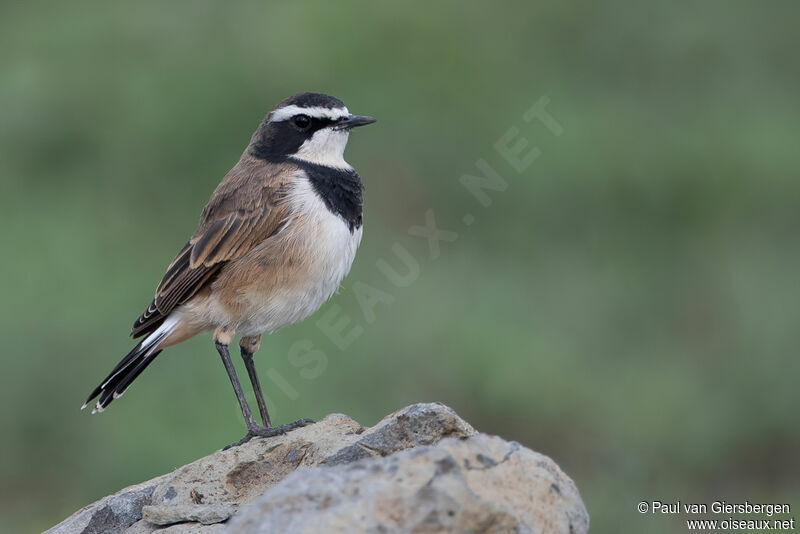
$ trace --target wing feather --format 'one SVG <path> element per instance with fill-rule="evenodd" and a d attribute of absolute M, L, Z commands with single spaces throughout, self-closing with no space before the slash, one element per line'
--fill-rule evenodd
<path fill-rule="evenodd" d="M 171 263 L 156 290 L 155 298 L 147 309 L 134 323 L 131 336 L 138 337 L 153 331 L 178 306 L 192 298 L 195 294 L 212 281 L 224 264 L 245 255 L 256 246 L 277 233 L 284 228 L 289 216 L 288 206 L 283 202 L 287 188 L 287 182 L 294 173 L 292 168 L 261 164 L 261 169 L 249 169 L 240 161 L 218 187 L 204 209 L 199 228 Z"/>

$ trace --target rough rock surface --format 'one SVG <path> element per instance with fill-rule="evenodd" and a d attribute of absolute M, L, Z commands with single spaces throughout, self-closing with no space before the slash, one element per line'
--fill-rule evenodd
<path fill-rule="evenodd" d="M 575 485 L 551 459 L 498 437 L 479 434 L 447 406 L 436 403 L 411 405 L 390 415 L 367 430 L 345 415 L 333 414 L 317 423 L 274 438 L 256 439 L 228 451 L 220 451 L 150 481 L 130 487 L 83 508 L 47 532 L 53 534 L 149 534 L 154 532 L 171 534 L 323 532 L 415 532 L 499 532 L 580 534 L 588 531 L 588 517 Z"/>

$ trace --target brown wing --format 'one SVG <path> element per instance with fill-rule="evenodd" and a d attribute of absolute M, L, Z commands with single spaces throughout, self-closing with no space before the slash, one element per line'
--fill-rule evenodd
<path fill-rule="evenodd" d="M 217 188 L 203 211 L 200 226 L 170 265 L 156 291 L 154 300 L 143 314 L 134 323 L 131 334 L 134 338 L 154 331 L 173 309 L 187 301 L 210 282 L 226 263 L 244 255 L 257 245 L 277 233 L 288 219 L 288 209 L 284 201 L 288 183 L 295 169 L 289 166 L 269 164 L 259 160 L 250 160 L 243 157 Z"/>

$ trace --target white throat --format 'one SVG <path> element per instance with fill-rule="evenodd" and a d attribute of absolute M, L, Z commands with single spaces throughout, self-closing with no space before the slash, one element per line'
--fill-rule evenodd
<path fill-rule="evenodd" d="M 336 130 L 329 127 L 316 131 L 312 137 L 303 143 L 292 157 L 298 159 L 324 166 L 345 169 L 353 169 L 344 159 L 344 152 L 349 136 L 349 130 Z"/>

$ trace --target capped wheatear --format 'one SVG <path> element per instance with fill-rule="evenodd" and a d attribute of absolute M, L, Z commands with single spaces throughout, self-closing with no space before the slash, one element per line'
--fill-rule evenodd
<path fill-rule="evenodd" d="M 164 348 L 213 329 L 213 338 L 237 397 L 248 432 L 237 444 L 256 436 L 272 436 L 312 422 L 306 419 L 272 427 L 252 358 L 260 345 L 261 336 L 302 320 L 317 310 L 333 293 L 349 271 L 362 235 L 362 183 L 356 171 L 342 157 L 352 128 L 373 123 L 376 119 L 351 114 L 341 100 L 319 93 L 301 93 L 284 100 L 271 111 L 257 129 L 242 156 L 217 187 L 202 212 L 199 227 L 167 269 L 147 310 L 134 323 L 131 336 L 143 338 L 90 394 L 84 407 L 97 398 L 93 413 L 102 411 L 115 399 L 119 397 Z M 263 425 L 254 420 L 227 349 L 237 333 L 242 357 L 255 393 Z"/>

